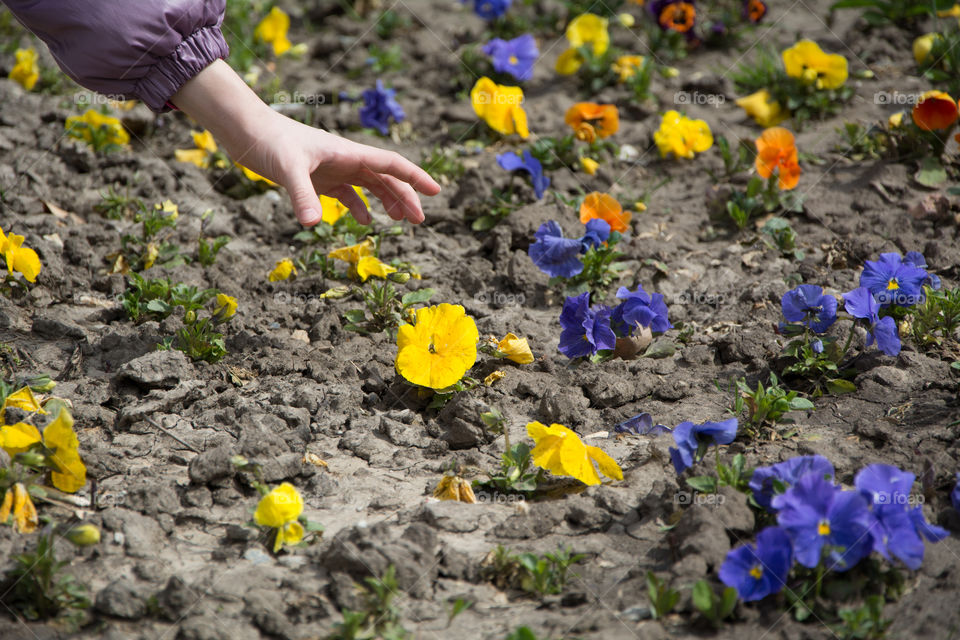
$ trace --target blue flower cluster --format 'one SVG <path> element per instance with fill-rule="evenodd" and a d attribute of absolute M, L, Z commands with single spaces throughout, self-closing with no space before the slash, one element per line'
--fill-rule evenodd
<path fill-rule="evenodd" d="M 593 355 L 602 350 L 614 350 L 618 337 L 629 337 L 640 327 L 647 327 L 653 332 L 663 332 L 673 327 L 667 318 L 668 310 L 661 294 L 647 294 L 639 284 L 637 290 L 632 292 L 623 286 L 617 292 L 617 298 L 623 300 L 617 307 L 611 308 L 605 305 L 590 306 L 590 292 L 568 297 L 565 301 L 559 320 L 562 330 L 559 343 L 559 351 L 571 359 Z M 593 220 L 587 225 L 589 234 L 592 223 L 603 223 L 609 233 L 609 225 L 601 220 Z M 530 254 L 539 267 L 538 258 L 534 256 L 534 249 L 539 242 L 530 247 Z M 574 252 L 573 259 L 579 267 L 574 273 L 579 273 L 582 267 Z M 560 238 L 568 243 L 575 242 L 579 244 L 584 240 L 563 239 L 560 233 Z M 540 227 L 542 231 L 546 225 L 555 225 L 558 232 L 560 227 L 551 221 Z"/>
<path fill-rule="evenodd" d="M 924 301 L 923 286 L 938 290 L 942 283 L 937 276 L 928 272 L 925 258 L 919 252 L 913 251 L 902 257 L 897 253 L 883 253 L 878 261 L 866 261 L 857 289 L 843 294 L 844 308 L 854 319 L 861 322 L 867 329 L 866 347 L 876 344 L 878 349 L 887 355 L 896 356 L 900 352 L 901 344 L 895 319 L 883 312 L 892 305 L 906 308 Z M 837 299 L 824 293 L 820 286 L 803 284 L 787 292 L 781 299 L 782 312 L 788 323 L 794 323 L 819 335 L 825 334 L 837 319 Z M 822 342 L 816 339 L 812 344 L 815 352 L 822 351 Z M 781 324 L 781 331 L 789 330 L 789 325 Z"/>
<path fill-rule="evenodd" d="M 920 568 L 924 553 L 924 539 L 935 543 L 947 536 L 947 531 L 926 521 L 920 505 L 913 505 L 910 492 L 916 476 L 890 465 L 874 464 L 863 468 L 854 479 L 855 490 L 846 490 L 834 483 L 834 466 L 823 456 L 802 456 L 768 467 L 757 467 L 749 484 L 757 503 L 776 515 L 778 525 L 766 528 L 758 534 L 756 545 L 744 545 L 730 551 L 719 571 L 719 577 L 726 585 L 734 587 L 744 601 L 759 600 L 782 589 L 794 562 L 808 568 L 820 566 L 837 572 L 849 570 L 875 550 L 888 560 L 898 559 L 911 571 Z"/>
<path fill-rule="evenodd" d="M 398 123 L 405 119 L 405 112 L 395 98 L 396 90 L 384 88 L 382 80 L 377 79 L 375 88 L 363 91 L 362 96 L 364 104 L 359 111 L 359 115 L 362 126 L 377 129 L 382 135 L 389 135 L 389 122 L 391 118 Z"/>
<path fill-rule="evenodd" d="M 570 278 L 582 273 L 584 266 L 578 255 L 586 252 L 589 248 L 601 245 L 610 238 L 611 230 L 609 223 L 599 218 L 587 222 L 585 235 L 577 239 L 564 237 L 560 225 L 554 221 L 542 223 L 535 233 L 535 240 L 528 249 L 528 254 L 536 266 L 549 276 Z"/>

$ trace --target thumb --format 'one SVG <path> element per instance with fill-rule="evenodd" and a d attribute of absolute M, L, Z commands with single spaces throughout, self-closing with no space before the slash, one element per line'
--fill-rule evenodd
<path fill-rule="evenodd" d="M 290 198 L 296 216 L 301 225 L 312 226 L 320 222 L 322 218 L 322 211 L 320 203 L 309 175 L 304 173 L 296 173 L 289 176 L 284 184 Z"/>

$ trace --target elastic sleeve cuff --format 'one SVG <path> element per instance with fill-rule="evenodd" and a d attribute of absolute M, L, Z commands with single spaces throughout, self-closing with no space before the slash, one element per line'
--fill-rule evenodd
<path fill-rule="evenodd" d="M 171 110 L 168 101 L 180 88 L 186 82 L 217 59 L 226 58 L 230 52 L 219 26 L 209 26 L 200 29 L 184 39 L 173 53 L 158 61 L 143 78 L 138 81 L 134 89 L 134 94 L 155 112 L 162 112 Z"/>

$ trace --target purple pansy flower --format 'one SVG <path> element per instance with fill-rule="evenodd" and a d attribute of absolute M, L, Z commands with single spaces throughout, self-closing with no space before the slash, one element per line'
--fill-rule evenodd
<path fill-rule="evenodd" d="M 620 287 L 615 296 L 623 301 L 613 310 L 612 322 L 615 329 L 620 333 L 626 336 L 631 335 L 638 326 L 649 327 L 652 332 L 662 333 L 673 327 L 668 318 L 668 310 L 663 295 L 658 293 L 649 294 L 638 284 L 636 291 L 631 291 L 625 287 Z"/>
<path fill-rule="evenodd" d="M 497 72 L 509 74 L 519 81 L 527 81 L 532 79 L 534 64 L 540 55 L 533 34 L 524 34 L 510 40 L 504 40 L 500 38 L 495 38 L 486 43 L 482 49 L 483 53 L 490 57 L 494 68 Z"/>
<path fill-rule="evenodd" d="M 522 157 L 514 152 L 507 152 L 497 155 L 496 159 L 499 165 L 505 170 L 510 171 L 523 170 L 530 174 L 532 183 L 535 193 L 537 199 L 542 198 L 545 191 L 550 183 L 550 179 L 544 176 L 542 166 L 539 160 L 532 156 L 529 150 L 524 150 Z"/>
<path fill-rule="evenodd" d="M 754 601 L 762 599 L 768 595 L 779 592 L 784 586 L 793 562 L 793 553 L 791 541 L 786 532 L 779 527 L 766 527 L 757 536 L 756 545 L 744 545 L 730 551 L 718 572 L 719 578 L 723 583 L 736 589 L 741 599 L 745 601 Z"/>
<path fill-rule="evenodd" d="M 560 277 L 570 278 L 582 272 L 584 266 L 579 257 L 581 250 L 581 243 L 579 239 L 565 238 L 561 228 L 556 221 L 547 221 L 540 226 L 535 234 L 535 242 L 529 246 L 528 253 L 534 264 L 544 272 L 552 277 Z"/>
<path fill-rule="evenodd" d="M 405 113 L 394 97 L 396 92 L 394 89 L 385 89 L 381 80 L 377 79 L 376 88 L 363 91 L 362 96 L 365 104 L 358 110 L 362 126 L 376 129 L 386 136 L 389 132 L 389 122 L 391 118 L 396 122 L 404 121 Z"/>
<path fill-rule="evenodd" d="M 559 344 L 559 351 L 571 359 L 595 354 L 599 350 L 614 349 L 617 339 L 610 326 L 610 309 L 602 305 L 591 310 L 589 300 L 589 291 L 574 297 L 568 297 L 565 301 L 559 320 L 562 328 Z"/>
<path fill-rule="evenodd" d="M 835 474 L 833 465 L 825 457 L 817 455 L 795 457 L 771 466 L 757 467 L 754 471 L 749 484 L 755 502 L 768 511 L 772 510 L 771 501 L 776 493 L 781 493 L 794 484 L 802 477 L 808 474 L 814 474 L 821 478 L 833 478 Z"/>
<path fill-rule="evenodd" d="M 801 323 L 816 333 L 821 334 L 826 332 L 836 319 L 837 300 L 832 296 L 824 294 L 821 287 L 814 285 L 800 285 L 784 294 L 781 301 L 782 312 L 787 321 Z"/>
<path fill-rule="evenodd" d="M 881 308 L 879 303 L 868 289 L 862 286 L 852 291 L 843 294 L 845 309 L 852 317 L 866 321 L 868 328 L 866 339 L 866 347 L 870 346 L 876 341 L 878 349 L 887 355 L 894 356 L 898 355 L 901 349 L 901 345 L 895 320 L 888 316 L 880 318 L 878 314 Z"/>
<path fill-rule="evenodd" d="M 735 439 L 739 423 L 735 417 L 721 422 L 705 422 L 701 424 L 696 424 L 686 421 L 676 426 L 673 431 L 673 435 L 677 448 L 669 448 L 671 459 L 678 475 L 691 466 L 700 459 L 708 446 L 714 445 L 729 444 Z"/>
<path fill-rule="evenodd" d="M 911 306 L 923 300 L 922 285 L 930 278 L 926 270 L 917 266 L 912 261 L 904 261 L 898 253 L 882 253 L 877 261 L 866 261 L 860 279 L 860 286 L 869 289 L 881 306 L 893 304 L 901 306 Z M 913 255 L 910 260 L 917 259 Z"/>

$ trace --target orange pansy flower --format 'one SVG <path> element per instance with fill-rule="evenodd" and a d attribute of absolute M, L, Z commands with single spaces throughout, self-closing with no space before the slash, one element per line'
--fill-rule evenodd
<path fill-rule="evenodd" d="M 669 29 L 684 33 L 690 30 L 694 25 L 696 14 L 696 10 L 693 4 L 688 2 L 677 2 L 668 5 L 661 11 L 658 20 L 661 27 L 665 29 Z"/>
<path fill-rule="evenodd" d="M 919 128 L 926 131 L 947 129 L 958 120 L 958 106 L 951 96 L 941 91 L 932 90 L 924 93 L 912 111 L 912 116 L 915 123 Z"/>
<path fill-rule="evenodd" d="M 619 202 L 609 194 L 597 192 L 592 192 L 585 197 L 580 209 L 580 221 L 585 224 L 593 219 L 604 219 L 610 226 L 612 231 L 625 232 L 628 228 L 632 213 L 623 210 Z"/>
<path fill-rule="evenodd" d="M 774 170 L 778 170 L 779 186 L 780 190 L 791 190 L 797 186 L 801 172 L 798 162 L 798 155 L 794 135 L 784 127 L 773 127 L 765 130 L 756 143 L 758 153 L 755 163 L 756 170 L 761 177 L 769 179 Z"/>
<path fill-rule="evenodd" d="M 591 143 L 595 137 L 605 138 L 617 132 L 619 128 L 619 118 L 617 106 L 610 104 L 600 104 L 588 102 L 575 103 L 566 113 L 565 121 L 574 131 L 577 138 Z"/>

